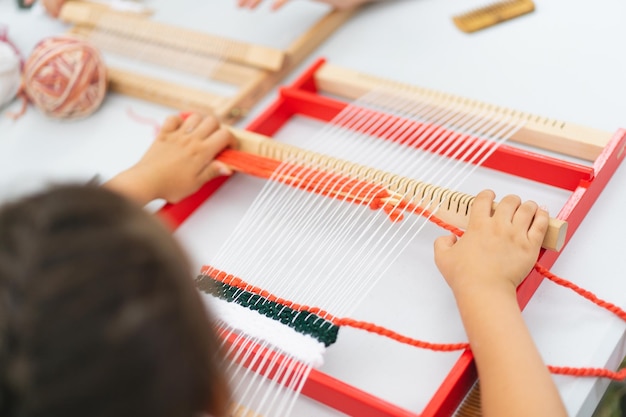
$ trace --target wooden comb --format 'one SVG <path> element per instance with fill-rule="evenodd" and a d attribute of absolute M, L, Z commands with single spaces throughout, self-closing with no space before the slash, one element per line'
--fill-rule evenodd
<path fill-rule="evenodd" d="M 489 4 L 485 6 L 477 8 L 452 17 L 455 24 L 462 32 L 471 33 L 494 25 L 534 11 L 535 6 L 532 0 L 506 0 Z"/>

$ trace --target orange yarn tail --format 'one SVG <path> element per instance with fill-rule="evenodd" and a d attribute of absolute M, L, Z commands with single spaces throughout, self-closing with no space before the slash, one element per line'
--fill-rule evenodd
<path fill-rule="evenodd" d="M 23 83 L 22 83 L 15 97 L 21 98 L 22 104 L 19 111 L 15 112 L 7 112 L 7 116 L 14 120 L 21 118 L 25 114 L 30 100 L 29 99 L 24 87 Z"/>
<path fill-rule="evenodd" d="M 605 309 L 613 313 L 624 321 L 626 321 L 626 312 L 622 309 L 614 304 L 601 299 L 591 292 L 582 288 L 571 282 L 557 276 L 544 267 L 536 263 L 535 268 L 540 274 L 558 285 L 568 288 L 572 290 L 584 298 Z"/>

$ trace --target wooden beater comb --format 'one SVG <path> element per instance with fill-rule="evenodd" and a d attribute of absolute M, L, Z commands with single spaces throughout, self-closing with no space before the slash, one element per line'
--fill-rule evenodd
<path fill-rule="evenodd" d="M 454 16 L 453 21 L 460 30 L 467 33 L 471 33 L 494 25 L 534 11 L 535 6 L 532 0 L 506 0 L 500 1 Z"/>

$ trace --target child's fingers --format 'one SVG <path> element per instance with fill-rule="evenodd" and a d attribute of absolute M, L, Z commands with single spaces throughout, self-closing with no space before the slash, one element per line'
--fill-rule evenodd
<path fill-rule="evenodd" d="M 275 0 L 272 6 L 273 11 L 274 10 L 278 10 L 280 8 L 290 0 Z"/>
<path fill-rule="evenodd" d="M 199 175 L 199 179 L 204 183 L 210 180 L 219 176 L 228 176 L 232 175 L 232 170 L 225 164 L 219 161 L 215 160 L 209 164 L 201 171 Z"/>
<path fill-rule="evenodd" d="M 446 264 L 449 264 L 445 255 L 457 242 L 457 237 L 452 234 L 441 236 L 434 240 L 434 260 L 436 265 L 442 272 L 447 269 Z"/>
<path fill-rule="evenodd" d="M 490 190 L 482 190 L 474 199 L 471 210 L 469 221 L 469 225 L 471 225 L 477 221 L 481 220 L 482 218 L 486 218 L 491 217 L 491 210 L 493 202 L 495 198 L 495 193 Z"/>
<path fill-rule="evenodd" d="M 523 230 L 528 230 L 531 225 L 536 212 L 537 212 L 538 207 L 536 203 L 532 201 L 526 201 L 519 206 L 513 217 L 513 225 Z"/>
<path fill-rule="evenodd" d="M 164 122 L 161 128 L 161 132 L 165 133 L 169 133 L 173 132 L 179 128 L 183 121 L 181 117 L 178 115 L 172 115 L 168 117 L 167 117 Z"/>
<path fill-rule="evenodd" d="M 225 148 L 229 147 L 235 149 L 239 146 L 237 140 L 230 131 L 226 128 L 222 127 L 217 130 L 209 139 L 209 141 L 220 147 L 220 151 Z"/>
<path fill-rule="evenodd" d="M 436 253 L 447 249 L 453 246 L 457 241 L 457 236 L 453 234 L 448 234 L 450 235 L 446 235 L 438 237 L 434 242 L 434 248 Z"/>
<path fill-rule="evenodd" d="M 216 118 L 211 116 L 207 116 L 202 119 L 192 132 L 192 138 L 195 140 L 203 140 L 207 138 L 216 131 L 217 131 L 219 127 L 219 123 Z"/>
<path fill-rule="evenodd" d="M 191 134 L 196 127 L 200 124 L 203 118 L 203 116 L 197 113 L 192 113 L 187 117 L 185 118 L 180 127 L 183 133 L 190 134 Z"/>
<path fill-rule="evenodd" d="M 528 232 L 528 236 L 531 241 L 537 245 L 541 245 L 543 241 L 544 237 L 547 232 L 549 224 L 549 215 L 547 211 L 540 208 L 536 210 L 536 211 Z"/>
<path fill-rule="evenodd" d="M 237 143 L 235 139 L 227 128 L 220 128 L 201 143 L 200 147 L 202 158 L 206 161 L 211 161 L 224 149 L 228 147 L 236 148 Z"/>
<path fill-rule="evenodd" d="M 521 203 L 520 197 L 516 195 L 507 195 L 499 202 L 497 207 L 493 215 L 494 219 L 497 219 L 507 223 L 511 223 L 516 212 Z"/>
<path fill-rule="evenodd" d="M 57 18 L 66 0 L 42 0 L 44 7 L 50 15 Z"/>
<path fill-rule="evenodd" d="M 244 4 L 239 3 L 242 7 L 246 7 L 252 9 L 257 8 L 255 7 L 259 4 L 261 0 L 248 0 L 244 2 L 242 3 Z"/>

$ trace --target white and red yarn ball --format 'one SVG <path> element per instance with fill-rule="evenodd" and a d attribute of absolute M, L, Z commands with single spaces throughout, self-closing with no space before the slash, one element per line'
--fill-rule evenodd
<path fill-rule="evenodd" d="M 81 118 L 89 115 L 99 108 L 106 94 L 107 84 L 106 66 L 98 50 L 86 41 L 67 36 L 57 36 L 44 39 L 38 44 L 24 65 L 23 84 L 28 97 L 33 103 L 47 115 L 56 118 Z"/>

